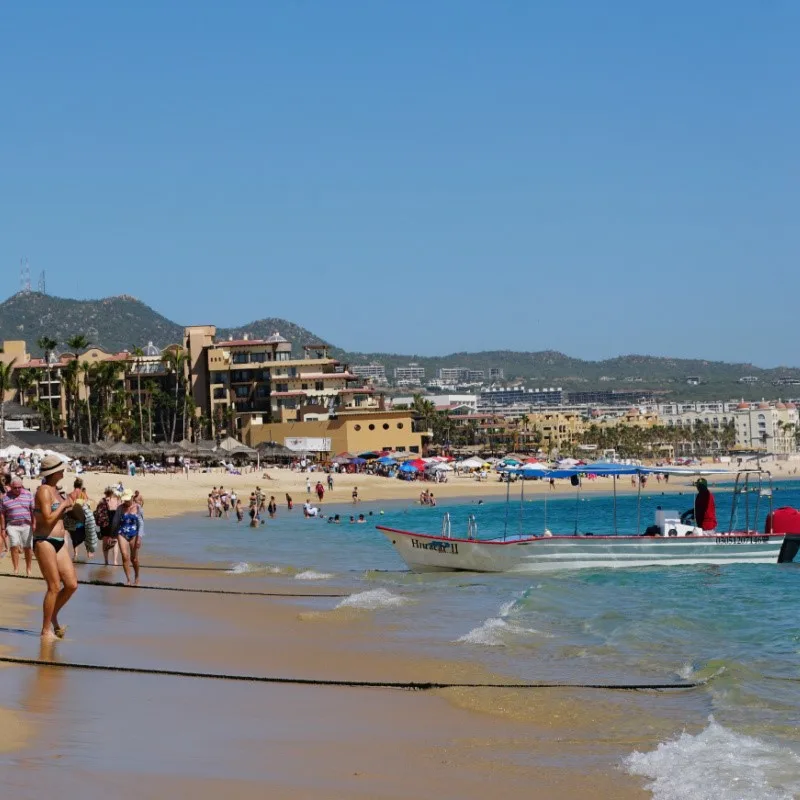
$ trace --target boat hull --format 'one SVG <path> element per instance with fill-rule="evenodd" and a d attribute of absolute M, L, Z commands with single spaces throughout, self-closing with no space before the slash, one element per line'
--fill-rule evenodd
<path fill-rule="evenodd" d="M 628 536 L 573 536 L 529 537 L 506 541 L 463 539 L 432 536 L 378 526 L 379 530 L 395 548 L 408 566 L 415 571 L 536 572 L 562 569 L 621 568 L 652 566 L 679 566 L 696 564 L 777 563 L 784 535 L 769 535 L 745 532 L 724 535 L 672 537 Z"/>

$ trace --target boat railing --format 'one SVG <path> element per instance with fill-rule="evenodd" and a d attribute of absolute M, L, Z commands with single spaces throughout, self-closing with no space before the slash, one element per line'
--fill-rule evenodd
<path fill-rule="evenodd" d="M 467 539 L 476 539 L 478 532 L 478 524 L 476 520 L 474 515 L 470 514 L 468 518 L 467 535 Z"/>
<path fill-rule="evenodd" d="M 741 470 L 736 474 L 729 526 L 729 532 L 733 532 L 737 526 L 740 497 L 743 497 L 743 508 L 745 520 L 744 532 L 757 531 L 762 498 L 766 499 L 768 506 L 768 519 L 772 521 L 773 501 L 773 491 L 771 474 L 767 469 Z M 755 494 L 754 508 L 751 512 L 750 494 Z M 771 529 L 768 533 L 772 533 Z"/>
<path fill-rule="evenodd" d="M 451 538 L 451 524 L 450 515 L 447 511 L 443 516 L 442 520 L 441 533 L 441 538 Z"/>

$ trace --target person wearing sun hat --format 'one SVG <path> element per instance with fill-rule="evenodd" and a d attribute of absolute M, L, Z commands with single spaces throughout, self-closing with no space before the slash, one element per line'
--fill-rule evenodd
<path fill-rule="evenodd" d="M 58 455 L 48 455 L 42 460 L 39 474 L 43 482 L 36 491 L 34 509 L 36 522 L 33 541 L 34 550 L 41 573 L 47 584 L 43 607 L 42 639 L 64 638 L 66 627 L 60 625 L 58 618 L 59 612 L 77 589 L 77 580 L 68 547 L 64 547 L 66 531 L 63 518 L 73 507 L 72 499 L 61 494 L 57 487 L 58 481 L 63 477 L 66 464 Z"/>
<path fill-rule="evenodd" d="M 120 504 L 114 515 L 112 527 L 116 534 L 124 572 L 129 586 L 134 585 L 130 573 L 130 566 L 133 565 L 135 585 L 139 584 L 140 569 L 139 560 L 139 552 L 141 544 L 141 519 L 138 513 L 138 507 L 133 499 L 133 493 L 129 490 L 125 490 L 120 497 Z"/>
<path fill-rule="evenodd" d="M 694 506 L 695 526 L 702 529 L 705 534 L 711 534 L 715 532 L 717 524 L 715 505 L 715 500 L 713 495 L 708 488 L 707 480 L 701 477 L 696 480 L 694 485 L 697 489 L 697 494 L 695 498 Z"/>

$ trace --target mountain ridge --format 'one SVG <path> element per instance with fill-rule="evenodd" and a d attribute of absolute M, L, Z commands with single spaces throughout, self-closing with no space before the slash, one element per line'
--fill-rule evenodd
<path fill-rule="evenodd" d="M 800 369 L 793 367 L 762 368 L 747 362 L 725 362 L 699 358 L 685 359 L 637 354 L 622 355 L 596 361 L 576 358 L 555 350 L 532 351 L 498 350 L 453 353 L 439 356 L 428 356 L 375 352 L 346 351 L 310 330 L 281 317 L 267 317 L 238 326 L 217 328 L 217 339 L 240 338 L 246 334 L 254 338 L 264 338 L 277 331 L 293 343 L 294 353 L 300 354 L 303 345 L 320 342 L 330 345 L 333 356 L 352 364 L 383 363 L 390 378 L 393 368 L 415 362 L 426 369 L 426 378 L 434 377 L 436 369 L 445 366 L 479 370 L 493 367 L 503 369 L 505 380 L 522 380 L 543 386 L 558 385 L 577 390 L 590 387 L 611 389 L 660 388 L 674 391 L 690 377 L 699 378 L 702 384 L 743 396 L 752 395 L 754 389 L 738 383 L 739 378 L 748 375 L 759 379 L 759 389 L 777 380 L 800 380 Z M 66 338 L 81 332 L 95 345 L 113 352 L 145 345 L 150 341 L 162 348 L 182 340 L 184 325 L 172 321 L 133 296 L 125 294 L 94 300 L 76 300 L 31 292 L 15 294 L 0 304 L 0 340 L 25 339 L 30 353 L 41 355 L 35 341 L 46 334 L 59 342 L 58 351 L 65 349 Z"/>

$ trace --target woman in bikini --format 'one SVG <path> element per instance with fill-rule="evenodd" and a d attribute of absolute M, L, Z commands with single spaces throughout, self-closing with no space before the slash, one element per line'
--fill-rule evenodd
<path fill-rule="evenodd" d="M 130 566 L 133 565 L 135 585 L 139 585 L 139 576 L 140 570 L 139 559 L 141 523 L 138 506 L 134 503 L 132 494 L 129 490 L 122 493 L 121 504 L 115 513 L 113 527 L 117 534 L 117 539 L 122 561 L 123 569 L 129 586 L 134 585 L 130 573 Z"/>
<path fill-rule="evenodd" d="M 77 579 L 65 540 L 66 532 L 62 518 L 72 509 L 73 501 L 59 493 L 57 485 L 64 475 L 65 464 L 58 456 L 48 455 L 42 461 L 40 471 L 43 483 L 37 490 L 35 497 L 35 507 L 36 521 L 33 542 L 38 565 L 47 585 L 43 606 L 43 622 L 41 636 L 45 641 L 63 637 L 67 629 L 58 622 L 58 614 L 77 588 Z"/>

